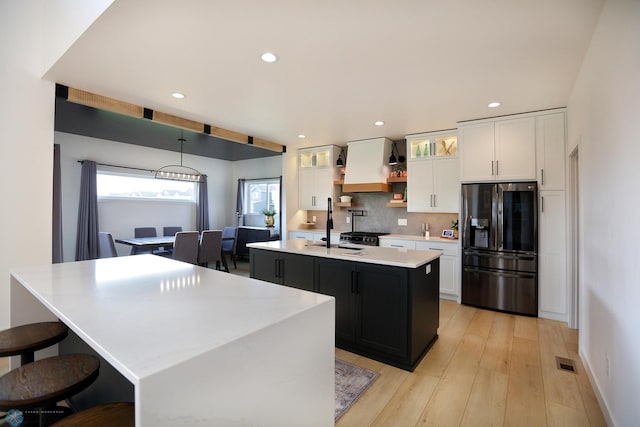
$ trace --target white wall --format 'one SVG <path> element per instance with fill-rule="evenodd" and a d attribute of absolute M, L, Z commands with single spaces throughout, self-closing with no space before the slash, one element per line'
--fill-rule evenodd
<path fill-rule="evenodd" d="M 87 159 L 102 163 L 142 168 L 155 169 L 168 164 L 177 164 L 180 153 L 59 132 L 55 132 L 55 142 L 61 144 L 62 194 L 63 218 L 63 249 L 65 262 L 75 260 L 75 247 L 81 166 L 77 161 Z M 117 238 L 133 237 L 133 228 L 137 226 L 156 226 L 158 234 L 162 234 L 162 227 L 166 225 L 182 226 L 184 230 L 195 230 L 195 203 L 185 203 L 149 201 L 123 201 L 100 201 L 99 206 L 99 225 L 101 231 L 109 231 Z M 207 175 L 210 224 L 210 228 L 219 229 L 230 224 L 227 213 L 231 205 L 235 208 L 235 186 L 232 176 L 232 162 L 184 154 L 183 164 L 194 168 Z M 127 254 L 129 250 L 125 245 L 116 245 L 119 255 Z"/>
<path fill-rule="evenodd" d="M 640 322 L 640 228 L 639 224 L 640 200 L 640 51 L 640 2 L 636 0 L 608 0 L 604 7 L 586 57 L 574 86 L 568 107 L 568 124 L 569 152 L 579 143 L 581 216 L 582 223 L 580 271 L 580 354 L 595 381 L 595 389 L 606 406 L 602 409 L 611 425 L 624 426 L 637 425 L 640 414 L 640 334 L 637 329 Z M 607 358 L 611 364 L 607 376 Z"/>
<path fill-rule="evenodd" d="M 3 229 L 3 242 L 0 246 L 0 330 L 9 327 L 9 282 L 10 269 L 27 265 L 51 263 L 52 185 L 52 158 L 54 103 L 54 84 L 40 79 L 44 53 L 41 48 L 44 35 L 43 28 L 46 17 L 43 13 L 44 0 L 25 1 L 0 1 L 0 57 L 2 61 L 0 68 L 0 79 L 3 83 L 3 95 L 0 102 L 0 127 L 2 131 L 2 141 L 0 145 L 0 157 L 3 161 L 0 170 L 0 179 L 3 197 L 0 219 Z M 56 32 L 45 36 L 56 38 Z"/>

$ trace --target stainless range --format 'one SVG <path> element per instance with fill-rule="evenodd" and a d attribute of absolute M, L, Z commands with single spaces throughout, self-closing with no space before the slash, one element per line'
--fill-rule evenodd
<path fill-rule="evenodd" d="M 350 232 L 344 232 L 340 234 L 340 243 L 348 243 L 364 245 L 375 246 L 379 246 L 379 241 L 378 237 L 384 235 L 389 234 L 382 232 L 361 232 L 354 231 Z"/>

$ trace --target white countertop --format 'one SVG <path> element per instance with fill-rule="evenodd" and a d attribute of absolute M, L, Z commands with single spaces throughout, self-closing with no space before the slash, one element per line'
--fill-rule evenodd
<path fill-rule="evenodd" d="M 431 236 L 428 238 L 423 237 L 425 236 L 416 235 L 392 234 L 385 235 L 379 236 L 379 239 L 397 239 L 401 240 L 422 241 L 429 241 L 446 243 L 457 244 L 461 243 L 459 239 L 453 239 L 445 238 L 438 236 Z"/>
<path fill-rule="evenodd" d="M 248 247 L 305 255 L 376 264 L 409 268 L 416 268 L 442 256 L 442 251 L 426 250 L 412 250 L 348 244 L 341 244 L 337 247 L 338 242 L 332 243 L 336 247 L 328 248 L 321 244 L 307 240 L 295 239 L 295 240 L 260 242 L 247 244 Z"/>
<path fill-rule="evenodd" d="M 313 308 L 334 301 L 331 297 L 233 275 L 184 263 L 153 255 L 130 256 L 18 269 L 12 271 L 13 277 L 17 280 L 46 307 L 135 385 L 142 379 L 191 359 Z"/>

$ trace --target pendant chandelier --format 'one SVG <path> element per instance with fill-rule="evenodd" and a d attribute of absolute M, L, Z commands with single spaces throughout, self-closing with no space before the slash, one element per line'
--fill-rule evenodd
<path fill-rule="evenodd" d="M 181 134 L 177 141 L 180 143 L 180 165 L 170 165 L 164 166 L 155 171 L 155 178 L 160 179 L 184 181 L 197 182 L 203 182 L 205 176 L 196 169 L 183 165 L 183 147 L 186 140 L 183 136 L 183 132 L 181 129 Z"/>

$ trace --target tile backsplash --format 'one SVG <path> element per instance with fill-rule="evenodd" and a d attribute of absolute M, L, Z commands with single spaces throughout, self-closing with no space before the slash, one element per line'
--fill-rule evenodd
<path fill-rule="evenodd" d="M 420 235 L 422 231 L 422 224 L 428 223 L 431 236 L 440 236 L 443 229 L 451 229 L 451 223 L 459 218 L 457 213 L 408 213 L 405 208 L 390 208 L 385 205 L 393 198 L 391 193 L 349 193 L 353 198 L 352 202 L 353 206 L 348 208 L 334 206 L 333 213 L 334 231 L 351 231 L 351 224 L 346 223 L 346 218 L 351 216 L 349 209 L 365 211 L 365 216 L 355 216 L 353 225 L 355 231 L 366 231 L 385 232 L 393 234 Z M 316 215 L 316 229 L 323 229 L 326 223 L 326 210 L 308 210 L 307 215 L 307 221 L 312 221 L 312 217 Z M 407 219 L 407 226 L 398 226 L 398 219 Z"/>

